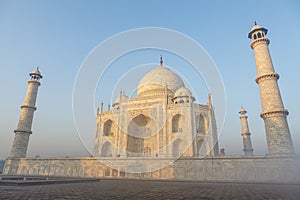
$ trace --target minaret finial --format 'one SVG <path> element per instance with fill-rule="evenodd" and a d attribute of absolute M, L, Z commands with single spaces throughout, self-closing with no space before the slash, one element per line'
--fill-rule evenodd
<path fill-rule="evenodd" d="M 163 66 L 163 62 L 162 55 L 160 55 L 160 65 Z"/>
<path fill-rule="evenodd" d="M 257 24 L 256 20 L 254 24 L 257 25 Z"/>
<path fill-rule="evenodd" d="M 37 66 L 37 70 L 39 70 L 39 66 Z"/>
<path fill-rule="evenodd" d="M 212 106 L 211 95 L 211 93 L 208 93 L 208 100 L 207 105 Z"/>
<path fill-rule="evenodd" d="M 100 107 L 100 114 L 103 110 L 103 106 L 104 102 L 102 101 L 101 100 Z"/>

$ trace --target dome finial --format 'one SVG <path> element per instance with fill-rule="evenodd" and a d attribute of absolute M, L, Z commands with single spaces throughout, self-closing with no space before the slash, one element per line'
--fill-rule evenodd
<path fill-rule="evenodd" d="M 257 24 L 256 20 L 254 24 L 257 25 Z"/>
<path fill-rule="evenodd" d="M 163 62 L 162 55 L 160 55 L 160 65 L 163 66 Z"/>

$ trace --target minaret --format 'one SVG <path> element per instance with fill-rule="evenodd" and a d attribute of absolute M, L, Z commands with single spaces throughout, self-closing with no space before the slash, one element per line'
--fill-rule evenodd
<path fill-rule="evenodd" d="M 259 115 L 264 119 L 266 135 L 269 154 L 293 154 L 294 150 L 287 120 L 288 111 L 284 107 L 280 92 L 277 81 L 279 78 L 279 76 L 274 70 L 268 47 L 270 40 L 266 36 L 268 30 L 264 27 L 260 26 L 255 23 L 247 37 L 252 40 L 250 47 L 254 50 L 254 52 L 256 63 L 256 69 L 257 73 L 256 82 L 259 85 L 262 108 L 262 113 Z"/>
<path fill-rule="evenodd" d="M 252 156 L 253 154 L 252 142 L 251 141 L 248 123 L 247 119 L 248 117 L 246 115 L 247 111 L 242 107 L 241 106 L 240 112 L 239 110 L 241 122 L 242 134 L 241 134 L 243 138 L 243 147 L 244 155 L 247 156 Z"/>
<path fill-rule="evenodd" d="M 37 69 L 36 70 L 29 74 L 30 75 L 30 79 L 28 82 L 28 86 L 24 103 L 21 107 L 21 112 L 17 128 L 15 131 L 14 129 L 15 135 L 10 155 L 9 157 L 14 158 L 22 158 L 26 157 L 27 148 L 28 148 L 29 137 L 32 132 L 31 130 L 34 112 L 36 109 L 35 105 L 37 96 L 38 88 L 40 86 L 40 82 L 39 82 L 42 77 L 41 73 L 40 72 L 37 67 Z"/>

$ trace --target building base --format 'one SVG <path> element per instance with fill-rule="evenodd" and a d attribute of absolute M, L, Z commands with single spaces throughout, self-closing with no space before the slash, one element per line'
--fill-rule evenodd
<path fill-rule="evenodd" d="M 239 156 L 227 156 L 225 157 L 203 158 L 181 158 L 175 161 L 164 159 L 160 159 L 160 162 L 171 162 L 166 167 L 144 173 L 143 163 L 157 163 L 147 159 L 137 159 L 107 158 L 103 159 L 89 158 L 8 158 L 3 169 L 3 174 L 12 175 L 30 175 L 84 177 L 121 178 L 154 179 L 177 180 L 200 181 L 227 182 L 261 182 L 284 183 L 300 183 L 300 156 L 253 156 L 249 157 Z M 107 166 L 107 163 L 119 165 L 118 170 Z M 128 167 L 141 169 L 134 173 L 129 171 Z"/>

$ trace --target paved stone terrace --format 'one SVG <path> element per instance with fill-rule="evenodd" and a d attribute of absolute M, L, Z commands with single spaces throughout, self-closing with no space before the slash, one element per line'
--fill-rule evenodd
<path fill-rule="evenodd" d="M 98 182 L 80 182 L 66 183 L 43 185 L 21 186 L 12 186 L 0 185 L 0 199 L 85 199 L 166 199 L 237 199 L 241 200 L 246 199 L 270 199 L 274 200 L 279 199 L 295 199 L 300 199 L 300 185 L 294 184 L 267 184 L 223 183 L 213 183 L 173 181 L 151 181 L 129 180 L 101 180 Z"/>

